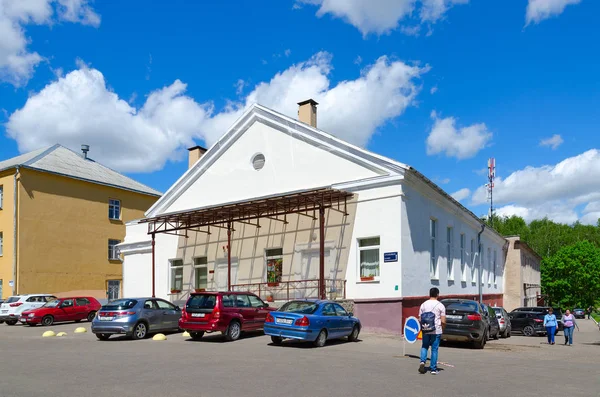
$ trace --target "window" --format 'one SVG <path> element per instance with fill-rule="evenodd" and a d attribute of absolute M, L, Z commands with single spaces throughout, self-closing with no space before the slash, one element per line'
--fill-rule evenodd
<path fill-rule="evenodd" d="M 250 302 L 247 295 L 236 295 L 236 307 L 243 308 L 247 308 L 251 307 Z"/>
<path fill-rule="evenodd" d="M 3 256 L 3 234 L 4 233 L 0 232 L 0 256 Z"/>
<path fill-rule="evenodd" d="M 264 308 L 265 306 L 264 302 L 260 299 L 257 297 L 253 295 L 248 295 L 248 298 L 250 302 L 251 307 L 256 308 Z"/>
<path fill-rule="evenodd" d="M 69 307 L 73 307 L 74 305 L 73 299 L 67 299 L 63 301 L 60 307 L 63 308 Z"/>
<path fill-rule="evenodd" d="M 207 257 L 200 257 L 198 258 L 194 258 L 194 265 L 195 283 L 194 285 L 196 290 L 205 291 L 208 287 L 208 278 Z"/>
<path fill-rule="evenodd" d="M 254 156 L 253 155 L 252 162 L 253 168 L 258 171 L 259 170 L 260 170 L 264 167 L 265 161 L 265 156 L 261 153 L 259 153 Z"/>
<path fill-rule="evenodd" d="M 348 314 L 346 310 L 341 306 L 338 304 L 334 304 L 334 307 L 337 315 L 340 316 L 348 316 Z"/>
<path fill-rule="evenodd" d="M 267 282 L 270 286 L 275 286 L 279 284 L 282 280 L 283 251 L 282 248 L 277 248 L 275 249 L 266 249 L 265 253 L 266 255 Z"/>
<path fill-rule="evenodd" d="M 370 238 L 366 238 L 358 239 L 359 261 L 359 269 L 361 280 L 367 281 L 368 280 L 374 280 L 375 278 L 380 276 L 379 261 L 379 253 L 380 237 L 374 237 Z"/>
<path fill-rule="evenodd" d="M 225 307 L 234 307 L 235 300 L 236 296 L 234 295 L 223 295 L 222 298 L 222 306 Z"/>
<path fill-rule="evenodd" d="M 471 256 L 470 260 L 471 266 L 471 281 L 472 283 L 476 283 L 476 257 L 477 257 L 475 249 L 476 244 L 475 243 L 475 239 L 471 239 L 470 250 Z"/>
<path fill-rule="evenodd" d="M 155 301 L 153 300 L 146 300 L 144 304 L 144 309 L 155 310 L 158 308 Z"/>
<path fill-rule="evenodd" d="M 438 272 L 436 252 L 437 223 L 436 219 L 430 219 L 430 241 L 431 239 L 430 246 L 430 279 L 438 279 L 439 277 Z"/>
<path fill-rule="evenodd" d="M 90 304 L 90 301 L 86 298 L 76 298 L 76 302 L 78 306 L 86 306 Z"/>
<path fill-rule="evenodd" d="M 120 220 L 121 210 L 121 205 L 120 200 L 113 199 L 109 199 L 109 219 L 114 220 Z"/>
<path fill-rule="evenodd" d="M 155 301 L 159 309 L 164 310 L 175 310 L 175 306 L 170 303 L 163 300 L 158 299 Z"/>
<path fill-rule="evenodd" d="M 322 315 L 325 316 L 336 316 L 336 313 L 334 308 L 332 304 L 326 304 L 323 309 L 322 311 Z"/>
<path fill-rule="evenodd" d="M 493 257 L 493 267 L 492 280 L 494 285 L 496 285 L 496 279 L 497 261 L 497 252 L 498 251 L 494 250 Z"/>
<path fill-rule="evenodd" d="M 465 244 L 465 240 L 466 242 L 465 234 L 461 234 L 460 237 L 460 255 L 461 277 L 461 282 L 466 282 L 466 265 Z"/>
<path fill-rule="evenodd" d="M 4 208 L 3 207 L 3 185 L 0 185 L 0 209 Z"/>
<path fill-rule="evenodd" d="M 116 240 L 110 239 L 108 241 L 108 259 L 111 260 L 119 260 L 119 255 L 118 248 L 116 247 L 120 242 L 120 240 Z"/>
<path fill-rule="evenodd" d="M 175 259 L 170 261 L 171 273 L 171 292 L 179 291 L 178 292 L 182 291 L 183 285 L 183 260 L 179 259 Z"/>
<path fill-rule="evenodd" d="M 449 281 L 454 280 L 453 253 L 453 227 L 447 227 L 446 247 L 447 265 L 447 278 Z"/>
<path fill-rule="evenodd" d="M 487 269 L 488 275 L 488 282 L 489 280 L 489 276 L 491 264 L 491 249 L 492 248 L 488 247 L 487 252 L 487 263 L 484 263 L 484 266 L 482 266 L 482 276 L 481 280 L 482 284 L 485 283 L 484 271 L 483 270 Z"/>

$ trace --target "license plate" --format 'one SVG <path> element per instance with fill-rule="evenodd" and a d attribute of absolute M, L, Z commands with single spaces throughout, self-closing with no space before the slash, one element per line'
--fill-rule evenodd
<path fill-rule="evenodd" d="M 5 313 L 9 312 L 7 311 L 9 310 L 3 310 L 0 312 Z"/>
<path fill-rule="evenodd" d="M 205 317 L 205 313 L 192 313 L 191 316 L 194 317 Z"/>
<path fill-rule="evenodd" d="M 293 320 L 291 319 L 277 318 L 276 321 L 276 323 L 283 324 L 291 325 L 293 322 Z"/>
<path fill-rule="evenodd" d="M 26 318 L 24 317 L 22 317 L 18 320 L 22 322 L 26 322 Z"/>
<path fill-rule="evenodd" d="M 462 319 L 462 316 L 460 315 L 446 315 L 447 319 L 451 319 L 456 320 Z"/>
<path fill-rule="evenodd" d="M 115 318 L 114 317 L 100 316 L 97 318 L 101 321 L 111 321 Z"/>

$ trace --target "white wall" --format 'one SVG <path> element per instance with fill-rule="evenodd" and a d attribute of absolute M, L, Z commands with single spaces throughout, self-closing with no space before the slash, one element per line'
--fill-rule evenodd
<path fill-rule="evenodd" d="M 354 192 L 359 195 L 352 238 L 350 244 L 346 277 L 347 299 L 368 299 L 402 297 L 402 264 L 399 257 L 398 262 L 384 263 L 384 252 L 397 252 L 401 256 L 401 197 L 402 191 L 400 185 L 385 187 Z M 378 281 L 361 282 L 360 278 L 359 265 L 358 238 L 380 237 L 380 276 Z"/>
<path fill-rule="evenodd" d="M 439 287 L 441 295 L 468 294 L 478 295 L 478 284 L 473 282 L 471 274 L 474 265 L 478 267 L 477 244 L 477 234 L 481 230 L 465 218 L 467 215 L 457 207 L 453 211 L 451 202 L 440 196 L 435 199 L 437 193 L 426 194 L 427 187 L 424 191 L 404 183 L 403 188 L 405 195 L 401 204 L 402 242 L 402 264 L 403 290 L 404 296 L 426 296 L 432 286 Z M 503 239 L 487 228 L 481 236 L 484 258 L 484 277 L 483 294 L 503 293 L 504 264 Z M 439 279 L 430 278 L 430 221 L 434 217 L 437 221 L 436 253 Z M 450 279 L 447 274 L 447 226 L 453 227 L 453 248 L 452 257 L 454 269 L 454 278 Z M 466 280 L 461 279 L 460 249 L 460 233 L 465 233 L 465 264 Z M 491 248 L 492 262 L 494 249 L 496 253 L 496 281 L 488 284 L 488 278 L 493 267 L 488 261 L 487 253 L 488 247 Z M 475 252 L 471 254 L 471 239 L 474 239 Z"/>

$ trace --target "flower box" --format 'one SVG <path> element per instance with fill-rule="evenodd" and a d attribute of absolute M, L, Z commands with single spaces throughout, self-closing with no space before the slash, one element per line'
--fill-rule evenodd
<path fill-rule="evenodd" d="M 170 291 L 172 294 L 179 293 L 182 291 L 180 290 L 171 289 L 173 290 Z"/>
<path fill-rule="evenodd" d="M 375 277 L 373 276 L 361 276 L 361 281 L 374 281 Z"/>
<path fill-rule="evenodd" d="M 270 287 L 274 287 L 279 286 L 279 283 L 275 282 L 273 283 L 268 283 L 266 284 Z"/>
<path fill-rule="evenodd" d="M 197 293 L 201 292 L 205 292 L 207 290 L 203 288 L 196 288 L 194 291 Z"/>

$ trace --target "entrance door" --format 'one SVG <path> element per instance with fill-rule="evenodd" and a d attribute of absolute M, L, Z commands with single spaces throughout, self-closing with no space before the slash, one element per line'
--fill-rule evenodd
<path fill-rule="evenodd" d="M 227 291 L 228 267 L 227 260 L 224 261 L 220 260 L 216 262 L 215 276 L 215 280 L 217 291 Z M 231 258 L 231 283 L 232 285 L 236 284 L 237 280 L 238 264 L 237 259 Z"/>
<path fill-rule="evenodd" d="M 119 280 L 108 280 L 107 298 L 109 301 L 117 299 L 119 299 L 120 295 L 121 285 L 121 281 Z"/>

